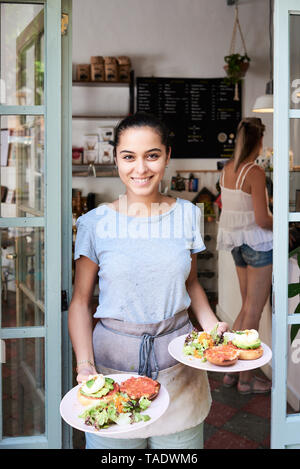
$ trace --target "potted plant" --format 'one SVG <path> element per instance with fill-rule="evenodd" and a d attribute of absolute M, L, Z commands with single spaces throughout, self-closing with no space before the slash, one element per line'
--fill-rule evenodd
<path fill-rule="evenodd" d="M 224 57 L 226 64 L 223 69 L 226 71 L 227 76 L 225 79 L 228 84 L 237 85 L 245 75 L 249 67 L 249 64 L 251 60 L 247 54 L 243 55 L 237 53 L 233 53 Z"/>

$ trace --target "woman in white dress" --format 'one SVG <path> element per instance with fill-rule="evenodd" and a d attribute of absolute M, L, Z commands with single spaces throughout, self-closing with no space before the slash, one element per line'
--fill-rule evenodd
<path fill-rule="evenodd" d="M 273 218 L 268 205 L 268 200 L 265 171 L 255 161 L 261 152 L 265 127 L 259 118 L 244 118 L 238 126 L 234 156 L 225 166 L 220 179 L 222 207 L 218 232 L 217 249 L 231 251 L 236 267 L 242 300 L 242 307 L 233 325 L 233 330 L 252 329 L 258 330 L 261 316 L 264 306 L 270 294 L 272 274 L 272 259 L 273 237 L 272 232 Z M 238 374 L 225 374 L 223 382 L 225 386 L 230 387 L 237 384 L 237 389 L 242 394 L 257 393 L 266 393 L 270 391 L 270 383 L 256 376 L 250 371 Z"/>

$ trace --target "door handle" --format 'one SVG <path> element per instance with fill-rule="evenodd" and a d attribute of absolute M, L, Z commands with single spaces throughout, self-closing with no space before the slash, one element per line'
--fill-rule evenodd
<path fill-rule="evenodd" d="M 6 354 L 5 341 L 2 339 L 0 339 L 0 363 L 6 363 Z"/>

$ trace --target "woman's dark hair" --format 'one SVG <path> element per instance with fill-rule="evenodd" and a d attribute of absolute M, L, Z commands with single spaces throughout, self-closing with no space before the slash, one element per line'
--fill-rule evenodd
<path fill-rule="evenodd" d="M 234 171 L 238 171 L 237 170 L 239 166 L 257 147 L 261 139 L 264 134 L 265 126 L 262 122 L 260 118 L 249 117 L 242 119 L 238 126 L 237 130 L 237 134 L 234 153 Z"/>
<path fill-rule="evenodd" d="M 169 131 L 167 127 L 160 119 L 155 116 L 151 114 L 139 112 L 125 118 L 116 126 L 114 134 L 114 157 L 116 157 L 116 149 L 119 143 L 121 134 L 127 129 L 134 128 L 149 127 L 156 131 L 161 138 L 162 144 L 166 146 L 167 153 L 170 148 L 169 135 Z"/>

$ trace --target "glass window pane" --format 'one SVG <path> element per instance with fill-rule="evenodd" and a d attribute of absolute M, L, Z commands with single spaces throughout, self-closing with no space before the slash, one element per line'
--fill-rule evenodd
<path fill-rule="evenodd" d="M 44 118 L 41 116 L 1 116 L 1 211 L 0 213 L 1 217 L 26 217 L 43 216 L 44 212 Z"/>
<path fill-rule="evenodd" d="M 300 37 L 299 33 L 300 27 L 300 15 L 290 15 L 290 82 L 291 86 L 290 93 L 291 98 L 290 101 L 290 107 L 293 109 L 300 109 Z"/>
<path fill-rule="evenodd" d="M 290 119 L 290 144 L 289 165 L 290 169 L 289 176 L 289 208 L 290 212 L 300 212 L 300 154 L 299 150 L 300 146 L 300 119 Z"/>
<path fill-rule="evenodd" d="M 9 228 L 1 230 L 1 283 L 2 291 L 1 327 L 14 327 L 39 326 L 44 324 L 44 228 L 31 228 Z"/>
<path fill-rule="evenodd" d="M 43 434 L 45 431 L 45 377 L 44 338 L 26 338 L 24 339 L 13 339 L 5 340 L 6 358 L 6 362 L 2 366 L 2 415 L 3 437 L 28 436 Z"/>
<path fill-rule="evenodd" d="M 298 325 L 293 325 L 288 327 L 288 343 L 287 366 L 287 413 L 290 414 L 299 413 L 300 409 L 300 366 L 299 368 L 300 360 L 300 330 Z M 291 311 L 292 314 L 295 311 Z"/>
<path fill-rule="evenodd" d="M 24 4 L 8 4 L 2 3 L 0 7 L 1 21 L 1 76 L 2 94 L 1 103 L 9 105 L 34 105 L 43 104 L 44 100 L 44 43 L 43 39 L 44 33 L 44 10 L 42 5 Z"/>

